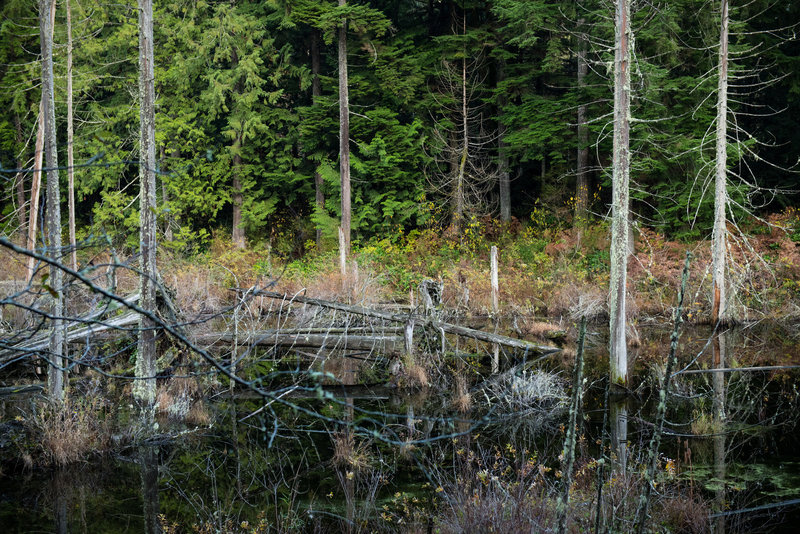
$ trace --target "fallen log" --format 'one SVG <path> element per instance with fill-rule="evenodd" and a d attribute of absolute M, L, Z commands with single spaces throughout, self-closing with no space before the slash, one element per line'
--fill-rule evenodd
<path fill-rule="evenodd" d="M 281 396 L 286 398 L 301 399 L 314 399 L 320 397 L 320 390 L 325 394 L 330 394 L 340 399 L 345 398 L 353 400 L 384 400 L 403 395 L 403 390 L 394 386 L 382 384 L 364 385 L 324 384 L 318 388 L 297 387 L 287 390 Z M 226 393 L 224 397 L 240 400 L 263 399 L 263 396 L 249 390 L 237 391 L 233 393 Z M 245 417 L 249 418 L 252 414 Z"/>
<path fill-rule="evenodd" d="M 66 333 L 66 342 L 72 343 L 88 335 L 93 335 L 107 330 L 124 328 L 137 323 L 139 319 L 138 314 L 131 312 L 115 317 L 101 321 L 103 315 L 117 311 L 124 304 L 112 302 L 81 317 L 76 318 L 71 321 Z M 0 352 L 0 364 L 5 363 L 21 356 L 49 349 L 50 330 L 45 330 L 32 338 L 14 345 L 4 347 Z M 124 298 L 125 302 L 129 304 L 136 302 L 140 295 L 136 293 Z"/>
<path fill-rule="evenodd" d="M 10 386 L 0 387 L 0 397 L 26 393 L 33 392 L 39 392 L 44 390 L 44 384 L 29 384 L 25 385 Z"/>
<path fill-rule="evenodd" d="M 411 313 L 395 313 L 372 309 L 364 307 L 311 298 L 300 295 L 293 295 L 263 290 L 247 290 L 256 296 L 261 296 L 303 304 L 308 304 L 345 312 L 393 322 L 406 323 L 412 321 L 419 326 L 428 326 L 438 329 L 447 333 L 505 346 L 539 355 L 546 355 L 561 351 L 561 349 L 504 336 L 440 321 L 423 315 Z M 242 288 L 237 291 L 244 291 Z"/>
<path fill-rule="evenodd" d="M 138 323 L 139 319 L 139 315 L 131 311 L 130 313 L 96 324 L 86 326 L 79 328 L 68 330 L 65 340 L 68 343 L 74 343 L 89 335 L 93 336 L 108 330 L 124 328 Z M 49 349 L 49 330 L 48 335 L 43 338 L 39 336 L 35 339 L 12 346 L 0 350 L 0 363 L 4 363 L 24 355 L 35 353 Z"/>
<path fill-rule="evenodd" d="M 800 368 L 800 365 L 782 365 L 780 366 L 757 366 L 733 368 L 721 368 L 699 369 L 685 370 L 676 372 L 673 376 L 680 375 L 693 374 L 716 373 L 748 372 L 767 372 L 771 371 L 796 369 Z"/>
<path fill-rule="evenodd" d="M 368 335 L 342 335 L 314 334 L 268 330 L 251 332 L 244 336 L 239 333 L 239 342 L 243 345 L 259 346 L 306 347 L 321 348 L 329 350 L 372 350 L 387 353 L 401 352 L 403 345 L 403 338 L 398 336 Z M 234 332 L 202 334 L 192 336 L 193 342 L 214 344 L 222 342 L 229 343 L 234 340 Z"/>

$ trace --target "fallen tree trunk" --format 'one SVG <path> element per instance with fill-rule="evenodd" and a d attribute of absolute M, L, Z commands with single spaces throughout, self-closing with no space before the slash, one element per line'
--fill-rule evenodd
<path fill-rule="evenodd" d="M 12 386 L 0 387 L 0 397 L 26 393 L 33 392 L 39 392 L 44 391 L 45 388 L 43 383 L 38 384 L 33 384 Z"/>
<path fill-rule="evenodd" d="M 245 337 L 240 334 L 240 343 L 255 346 L 279 346 L 308 347 L 343 350 L 374 350 L 386 353 L 399 352 L 403 349 L 403 340 L 400 336 L 315 334 L 279 331 L 254 331 Z M 193 342 L 213 344 L 221 342 L 228 343 L 233 341 L 234 335 L 231 331 L 223 333 L 212 333 L 192 336 Z"/>
<path fill-rule="evenodd" d="M 73 326 L 67 331 L 66 342 L 72 343 L 88 335 L 93 335 L 107 330 L 123 328 L 138 323 L 138 314 L 131 312 L 109 319 L 100 321 L 103 315 L 116 311 L 124 305 L 120 303 L 110 303 L 100 309 L 92 311 L 84 316 L 71 321 Z M 45 330 L 33 338 L 11 346 L 7 346 L 0 351 L 0 364 L 7 362 L 26 355 L 48 349 L 50 330 Z M 137 292 L 125 298 L 127 304 L 135 303 L 139 296 Z M 85 326 L 76 327 L 81 324 Z"/>
<path fill-rule="evenodd" d="M 673 376 L 679 375 L 692 374 L 717 373 L 748 372 L 766 372 L 770 371 L 795 369 L 800 368 L 800 365 L 782 365 L 778 366 L 757 366 L 749 367 L 727 368 L 698 369 L 678 371 Z"/>
<path fill-rule="evenodd" d="M 432 327 L 448 333 L 490 343 L 493 343 L 539 355 L 544 355 L 559 352 L 560 348 L 537 344 L 497 334 L 490 333 L 436 320 L 422 315 L 410 313 L 395 313 L 307 297 L 299 295 L 291 295 L 265 290 L 247 290 L 256 296 L 263 296 L 303 304 L 308 304 L 388 321 L 403 323 L 414 321 L 415 325 Z"/>
<path fill-rule="evenodd" d="M 68 331 L 66 338 L 66 343 L 74 343 L 89 335 L 93 336 L 97 334 L 108 330 L 124 328 L 128 326 L 137 324 L 139 315 L 131 311 L 130 313 L 96 324 L 86 326 Z M 40 335 L 35 339 L 6 348 L 0 351 L 0 364 L 5 363 L 16 358 L 49 349 L 49 340 Z"/>

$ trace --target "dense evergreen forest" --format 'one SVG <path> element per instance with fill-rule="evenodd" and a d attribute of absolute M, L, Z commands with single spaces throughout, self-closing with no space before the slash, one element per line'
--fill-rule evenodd
<path fill-rule="evenodd" d="M 231 231 L 237 244 L 272 241 L 296 258 L 316 242 L 320 248 L 335 248 L 341 213 L 339 167 L 339 48 L 344 46 L 349 100 L 349 157 L 352 186 L 352 236 L 356 244 L 435 223 L 459 233 L 465 223 L 487 217 L 530 222 L 532 213 L 552 221 L 600 221 L 608 215 L 611 195 L 614 5 L 604 1 L 376 1 L 343 4 L 297 0 L 215 2 L 180 1 L 154 2 L 154 46 L 158 220 L 162 243 L 180 250 L 202 250 L 215 230 Z M 678 239 L 708 238 L 713 224 L 715 129 L 720 3 L 682 0 L 659 3 L 633 2 L 631 14 L 631 208 L 639 225 Z M 76 0 L 58 3 L 54 16 L 54 66 L 58 161 L 67 167 L 67 96 L 74 115 L 74 178 L 77 239 L 106 234 L 117 245 L 136 246 L 138 175 L 137 6 Z M 757 1 L 731 4 L 728 137 L 728 219 L 733 225 L 795 204 L 796 165 L 800 154 L 800 46 L 795 38 L 800 9 L 794 2 Z M 26 229 L 35 164 L 34 152 L 40 99 L 38 10 L 31 0 L 9 0 L 2 6 L 0 156 L 3 168 L 2 223 L 6 233 Z M 67 4 L 71 13 L 71 86 L 67 86 Z M 346 39 L 337 31 L 343 18 L 347 19 Z M 67 182 L 64 178 L 61 197 L 66 214 Z"/>

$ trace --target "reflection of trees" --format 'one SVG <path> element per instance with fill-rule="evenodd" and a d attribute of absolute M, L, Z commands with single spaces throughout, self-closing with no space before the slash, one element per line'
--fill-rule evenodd
<path fill-rule="evenodd" d="M 4 471 L 5 481 L 2 485 L 2 506 L 0 510 L 0 532 L 65 532 L 87 534 L 106 532 L 140 532 L 143 526 L 141 508 L 139 504 L 140 490 L 138 465 L 122 456 L 119 460 L 69 466 L 48 471 L 37 470 L 13 477 L 16 473 Z M 4 464 L 5 469 L 11 466 Z"/>
<path fill-rule="evenodd" d="M 210 436 L 211 445 L 205 440 L 176 448 L 162 467 L 163 488 L 160 497 L 161 510 L 168 519 L 180 525 L 193 526 L 203 532 L 238 532 L 243 521 L 247 521 L 254 527 L 260 522 L 271 525 L 279 532 L 289 532 L 303 524 L 298 503 L 308 491 L 300 482 L 301 476 L 319 476 L 311 470 L 318 462 L 309 459 L 316 449 L 306 435 L 283 436 L 287 440 L 279 447 L 265 448 L 261 421 L 252 426 L 253 419 L 249 419 L 246 424 L 240 424 L 234 442 L 231 434 Z M 220 426 L 227 427 L 229 421 L 219 421 Z"/>
<path fill-rule="evenodd" d="M 141 482 L 144 517 L 144 530 L 145 534 L 161 534 L 161 527 L 159 519 L 159 487 L 158 448 L 144 446 L 139 448 L 139 458 Z"/>
<path fill-rule="evenodd" d="M 609 406 L 610 414 L 610 428 L 611 444 L 615 462 L 614 471 L 623 477 L 627 475 L 628 443 L 628 411 L 625 399 L 617 399 L 611 401 Z"/>
<path fill-rule="evenodd" d="M 713 332 L 704 351 L 700 352 L 697 361 L 707 361 L 708 370 L 688 369 L 683 379 L 688 389 L 697 393 L 688 400 L 694 408 L 693 418 L 684 428 L 691 427 L 697 437 L 685 443 L 693 452 L 694 467 L 702 469 L 704 464 L 709 465 L 707 486 L 713 493 L 713 519 L 715 532 L 748 532 L 779 520 L 772 509 L 742 513 L 736 510 L 752 507 L 755 502 L 764 503 L 759 493 L 768 491 L 770 484 L 779 484 L 769 478 L 769 457 L 766 451 L 779 451 L 775 436 L 790 434 L 797 422 L 796 399 L 787 389 L 787 384 L 779 381 L 774 371 L 756 369 L 770 351 L 774 351 L 767 334 L 757 329 L 739 328 Z M 737 371 L 740 367 L 748 370 Z"/>
<path fill-rule="evenodd" d="M 63 470 L 59 469 L 54 474 L 52 479 L 53 501 L 53 514 L 55 521 L 55 532 L 59 534 L 66 534 L 68 531 L 68 506 L 69 480 L 66 478 Z"/>
<path fill-rule="evenodd" d="M 713 389 L 713 411 L 712 416 L 713 426 L 716 431 L 713 438 L 714 458 L 714 478 L 719 481 L 719 487 L 716 492 L 714 502 L 714 512 L 724 512 L 726 495 L 725 486 L 726 471 L 725 428 L 726 419 L 725 408 L 725 373 L 717 372 L 712 375 Z M 726 354 L 727 342 L 725 333 L 716 332 L 713 341 L 713 356 L 714 368 L 720 370 L 724 368 L 727 361 Z M 720 515 L 715 519 L 714 526 L 715 534 L 725 534 L 725 516 Z"/>

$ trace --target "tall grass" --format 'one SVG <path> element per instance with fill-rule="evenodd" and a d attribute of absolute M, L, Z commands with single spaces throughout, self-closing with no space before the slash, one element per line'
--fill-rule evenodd
<path fill-rule="evenodd" d="M 99 396 L 87 396 L 79 399 L 68 397 L 63 403 L 44 401 L 37 404 L 31 417 L 26 419 L 26 423 L 34 438 L 40 455 L 39 460 L 46 465 L 63 466 L 85 460 L 91 455 L 101 453 L 109 448 L 111 437 L 109 421 L 103 416 L 107 408 L 105 401 Z"/>

